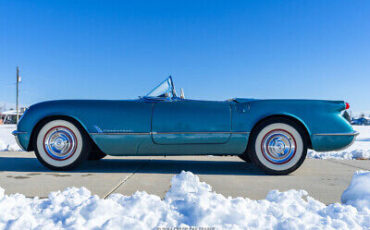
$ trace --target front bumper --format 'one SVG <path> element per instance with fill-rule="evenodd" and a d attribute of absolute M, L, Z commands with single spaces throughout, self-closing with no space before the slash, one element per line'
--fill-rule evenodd
<path fill-rule="evenodd" d="M 27 132 L 23 132 L 15 130 L 11 133 L 15 136 L 16 141 L 18 145 L 23 151 L 27 151 L 25 147 L 21 144 L 19 136 L 22 135 L 27 135 Z"/>

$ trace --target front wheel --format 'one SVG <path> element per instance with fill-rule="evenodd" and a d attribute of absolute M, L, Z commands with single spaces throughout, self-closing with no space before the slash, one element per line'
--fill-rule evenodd
<path fill-rule="evenodd" d="M 36 156 L 41 163 L 48 168 L 54 170 L 68 170 L 76 167 L 82 163 L 83 161 L 87 159 L 90 147 L 87 137 L 80 130 L 76 125 L 69 121 L 63 120 L 52 120 L 39 127 L 34 140 L 34 147 Z"/>
<path fill-rule="evenodd" d="M 274 118 L 265 121 L 258 125 L 251 135 L 251 139 L 248 148 L 252 161 L 267 173 L 270 174 L 281 175 L 285 175 L 297 170 L 306 158 L 307 150 L 307 142 L 305 137 L 305 133 L 301 126 L 295 122 L 285 118 Z"/>

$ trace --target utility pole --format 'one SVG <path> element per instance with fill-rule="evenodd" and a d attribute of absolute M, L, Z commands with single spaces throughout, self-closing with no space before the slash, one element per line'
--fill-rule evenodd
<path fill-rule="evenodd" d="M 19 107 L 18 109 L 19 105 L 18 103 L 19 97 L 19 84 L 20 80 L 19 73 L 19 69 L 17 65 L 16 72 L 16 122 L 18 125 L 19 115 Z"/>

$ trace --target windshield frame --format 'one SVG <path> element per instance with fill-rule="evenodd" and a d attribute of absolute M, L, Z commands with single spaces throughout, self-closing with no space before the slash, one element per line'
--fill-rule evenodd
<path fill-rule="evenodd" d="M 174 85 L 172 78 L 172 76 L 169 76 L 163 81 L 155 87 L 147 94 L 143 97 L 148 98 L 164 99 L 169 98 L 169 99 L 177 97 Z M 163 90 L 162 94 L 156 95 L 152 95 L 155 91 L 161 88 L 164 84 L 168 84 L 168 88 L 164 91 Z M 170 94 L 172 94 L 167 97 L 159 97 L 162 95 L 167 93 Z M 161 92 L 160 90 L 159 92 Z"/>

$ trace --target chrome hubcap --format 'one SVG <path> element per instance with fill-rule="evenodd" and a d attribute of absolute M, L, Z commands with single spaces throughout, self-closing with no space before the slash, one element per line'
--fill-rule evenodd
<path fill-rule="evenodd" d="M 288 132 L 284 130 L 272 130 L 263 137 L 261 149 L 265 159 L 274 164 L 282 164 L 286 163 L 290 161 L 294 155 L 296 150 L 296 142 L 293 136 Z"/>
<path fill-rule="evenodd" d="M 59 127 L 55 127 L 49 130 L 46 134 L 44 138 L 44 148 L 46 153 L 52 158 L 56 160 L 65 160 L 69 158 L 74 154 L 76 150 L 77 140 L 75 135 L 69 128 L 60 126 Z"/>

